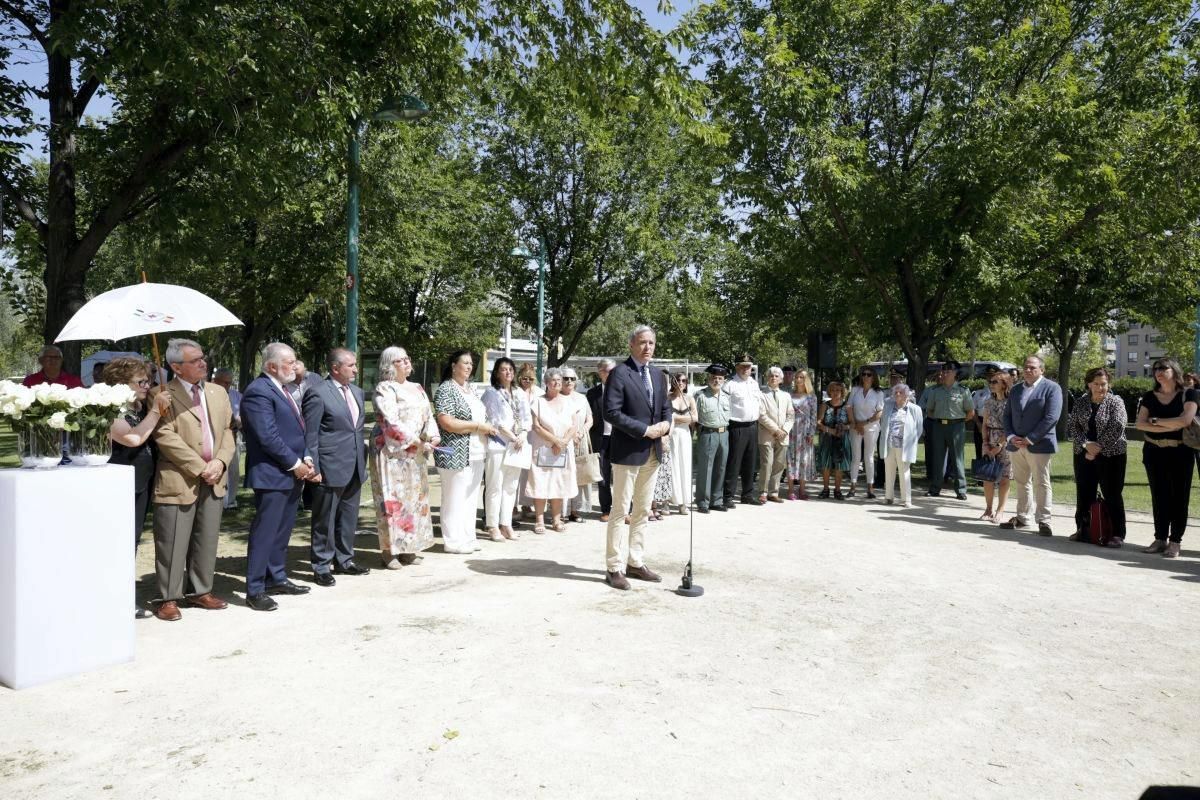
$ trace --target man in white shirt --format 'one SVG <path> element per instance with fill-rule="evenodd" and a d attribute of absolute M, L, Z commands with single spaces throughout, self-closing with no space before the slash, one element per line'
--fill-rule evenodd
<path fill-rule="evenodd" d="M 730 399 L 729 448 L 724 487 L 724 507 L 729 511 L 735 507 L 734 501 L 739 475 L 741 479 L 741 502 L 753 505 L 763 505 L 757 496 L 754 477 L 757 449 L 757 428 L 762 408 L 762 392 L 755 377 L 751 374 L 754 363 L 748 353 L 743 353 L 735 363 L 736 375 L 722 385 L 722 390 Z"/>

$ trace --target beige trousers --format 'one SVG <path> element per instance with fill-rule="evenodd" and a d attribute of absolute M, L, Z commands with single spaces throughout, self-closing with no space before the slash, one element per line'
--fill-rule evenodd
<path fill-rule="evenodd" d="M 646 463 L 640 466 L 612 464 L 612 511 L 607 526 L 606 566 L 609 572 L 624 572 L 627 565 L 638 567 L 644 566 L 644 534 L 648 521 L 659 464 L 656 454 L 651 449 Z M 625 526 L 623 510 L 629 507 L 632 501 L 631 525 Z"/>
<path fill-rule="evenodd" d="M 1017 500 L 1016 517 L 1023 522 L 1029 522 L 1031 486 L 1035 504 L 1034 521 L 1039 524 L 1050 524 L 1052 513 L 1051 461 L 1054 455 L 1032 453 L 1026 448 L 1020 448 L 1010 453 L 1013 472 L 1013 481 L 1017 488 Z"/>
<path fill-rule="evenodd" d="M 760 494 L 777 497 L 782 476 L 787 464 L 787 454 L 788 444 L 787 440 L 780 442 L 774 441 L 758 444 L 759 460 L 759 474 Z"/>

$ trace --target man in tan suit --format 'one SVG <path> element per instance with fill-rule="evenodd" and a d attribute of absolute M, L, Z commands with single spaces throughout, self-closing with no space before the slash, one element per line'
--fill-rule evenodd
<path fill-rule="evenodd" d="M 783 378 L 783 371 L 776 365 L 767 370 L 767 389 L 763 391 L 758 426 L 759 473 L 762 489 L 759 500 L 763 502 L 783 502 L 779 495 L 780 482 L 787 463 L 787 452 L 790 432 L 794 423 L 794 411 L 790 394 L 780 388 Z"/>
<path fill-rule="evenodd" d="M 168 392 L 172 398 L 171 412 L 163 418 L 155 434 L 158 456 L 154 496 L 154 531 L 157 579 L 161 602 L 155 613 L 160 620 L 180 620 L 179 602 L 185 600 L 192 606 L 213 610 L 224 609 L 228 603 L 212 594 L 218 536 L 227 486 L 227 467 L 236 452 L 232 427 L 232 411 L 227 392 L 218 385 L 206 383 L 207 365 L 202 349 L 195 341 L 173 338 L 168 344 L 166 359 L 176 377 L 159 390 Z M 185 596 L 185 579 L 191 583 L 191 593 Z"/>

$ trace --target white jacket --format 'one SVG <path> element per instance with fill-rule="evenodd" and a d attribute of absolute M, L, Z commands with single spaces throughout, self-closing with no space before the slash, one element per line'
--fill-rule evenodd
<path fill-rule="evenodd" d="M 889 437 L 893 415 L 898 413 L 904 416 L 904 430 L 902 452 L 904 462 L 913 463 L 917 462 L 918 444 L 923 432 L 923 414 L 919 406 L 911 399 L 898 411 L 893 397 L 889 397 L 885 400 L 880 432 L 880 448 L 882 457 L 886 458 L 889 448 Z"/>

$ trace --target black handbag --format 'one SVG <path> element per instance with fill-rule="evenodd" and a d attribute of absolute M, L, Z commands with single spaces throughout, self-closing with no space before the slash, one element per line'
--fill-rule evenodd
<path fill-rule="evenodd" d="M 995 482 L 999 480 L 1003 472 L 1003 464 L 997 459 L 990 456 L 972 459 L 972 474 L 978 480 L 984 482 Z"/>

